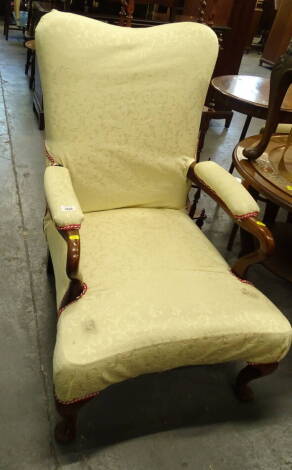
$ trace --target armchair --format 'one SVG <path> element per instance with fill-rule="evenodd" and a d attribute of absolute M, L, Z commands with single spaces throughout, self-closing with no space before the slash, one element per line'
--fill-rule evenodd
<path fill-rule="evenodd" d="M 63 419 L 56 427 L 56 440 L 66 443 L 75 437 L 77 413 L 82 405 L 112 384 L 137 376 L 184 366 L 243 360 L 249 363 L 238 376 L 235 386 L 236 395 L 243 400 L 251 399 L 248 381 L 272 372 L 291 347 L 291 325 L 277 308 L 253 286 L 240 278 L 251 264 L 268 255 L 273 247 L 273 240 L 267 228 L 257 223 L 258 206 L 249 194 L 224 170 L 212 162 L 195 163 L 195 152 L 202 109 L 218 50 L 217 36 L 206 26 L 194 23 L 176 23 L 150 28 L 133 29 L 114 26 L 76 15 L 54 11 L 43 17 L 36 30 L 36 46 L 44 96 L 46 127 L 46 145 L 49 164 L 45 172 L 45 190 L 48 207 L 44 228 L 54 269 L 57 297 L 58 320 L 53 372 L 57 408 Z M 260 249 L 235 264 L 232 272 L 226 262 L 186 213 L 185 204 L 192 180 L 220 203 L 235 221 L 259 239 Z"/>

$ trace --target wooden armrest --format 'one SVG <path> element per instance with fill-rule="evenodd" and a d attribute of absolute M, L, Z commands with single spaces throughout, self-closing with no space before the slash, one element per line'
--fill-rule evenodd
<path fill-rule="evenodd" d="M 241 278 L 244 278 L 248 269 L 252 264 L 259 263 L 263 261 L 268 257 L 272 255 L 275 247 L 275 244 L 273 236 L 269 229 L 261 222 L 252 217 L 247 219 L 239 220 L 234 219 L 240 227 L 248 232 L 256 238 L 259 242 L 259 248 L 256 250 L 246 255 L 239 258 L 232 267 L 232 271 Z"/>
<path fill-rule="evenodd" d="M 249 267 L 253 264 L 261 262 L 271 255 L 274 250 L 275 244 L 273 236 L 269 229 L 261 222 L 255 219 L 254 214 L 247 214 L 241 218 L 233 214 L 222 199 L 218 195 L 214 190 L 197 177 L 194 170 L 194 164 L 190 166 L 188 173 L 188 178 L 199 187 L 202 189 L 223 208 L 226 213 L 243 229 L 247 231 L 257 239 L 259 243 L 259 248 L 256 250 L 238 259 L 232 268 L 232 271 L 241 278 L 243 279 Z"/>
<path fill-rule="evenodd" d="M 68 289 L 61 303 L 60 308 L 64 308 L 68 304 L 74 301 L 82 294 L 83 288 L 83 284 L 81 280 L 77 278 L 80 256 L 80 239 L 79 230 L 73 229 L 75 230 L 58 230 L 67 243 L 67 256 L 66 271 L 69 278 L 70 282 Z"/>

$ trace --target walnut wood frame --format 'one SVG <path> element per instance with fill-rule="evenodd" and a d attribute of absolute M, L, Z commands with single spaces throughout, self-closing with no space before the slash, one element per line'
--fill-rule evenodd
<path fill-rule="evenodd" d="M 64 404 L 60 402 L 55 398 L 55 405 L 59 415 L 61 416 L 62 420 L 57 423 L 55 427 L 55 438 L 58 443 L 63 444 L 67 444 L 75 440 L 76 436 L 77 423 L 79 410 L 86 404 L 95 397 L 91 397 L 86 399 L 72 403 L 68 404 Z"/>
<path fill-rule="evenodd" d="M 217 202 L 232 219 L 243 229 L 255 237 L 259 243 L 258 249 L 238 259 L 232 268 L 232 272 L 243 279 L 246 274 L 249 267 L 254 264 L 262 262 L 273 253 L 275 246 L 274 238 L 269 229 L 264 225 L 259 225 L 257 221 L 254 217 L 244 218 L 241 219 L 234 216 L 226 205 L 219 196 L 196 175 L 195 168 L 196 163 L 193 163 L 188 170 L 188 178 L 197 186 L 202 189 Z"/>
<path fill-rule="evenodd" d="M 61 303 L 60 308 L 63 308 L 67 305 L 75 300 L 80 296 L 83 290 L 83 285 L 80 279 L 77 278 L 80 256 L 80 239 L 79 230 L 58 230 L 67 243 L 67 254 L 66 273 L 70 280 L 69 286 L 63 298 Z"/>
<path fill-rule="evenodd" d="M 276 363 L 264 364 L 249 364 L 238 373 L 234 387 L 234 392 L 236 396 L 240 401 L 244 402 L 248 402 L 254 400 L 254 394 L 252 390 L 249 386 L 249 382 L 256 379 L 270 374 L 276 370 L 278 366 L 277 361 Z"/>

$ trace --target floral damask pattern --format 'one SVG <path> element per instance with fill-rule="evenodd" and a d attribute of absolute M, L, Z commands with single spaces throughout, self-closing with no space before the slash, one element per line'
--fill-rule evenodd
<path fill-rule="evenodd" d="M 184 212 L 170 209 L 130 208 L 86 214 L 80 232 L 82 244 L 79 277 L 88 284 L 88 290 L 82 298 L 65 309 L 59 317 L 57 340 L 54 356 L 54 380 L 57 397 L 61 400 L 67 402 L 101 390 L 111 384 L 143 373 L 159 371 L 184 365 L 221 362 L 234 359 L 241 359 L 253 362 L 272 362 L 280 360 L 289 349 L 291 334 L 290 325 L 277 308 L 253 286 L 242 283 L 230 273 L 229 266 L 214 247 Z M 60 260 L 62 239 L 51 221 L 46 230 L 53 259 Z M 65 271 L 65 252 L 62 266 L 58 263 L 60 281 Z M 59 281 L 57 293 L 64 284 Z"/>
<path fill-rule="evenodd" d="M 114 383 L 149 372 L 156 372 L 185 365 L 211 363 L 240 359 L 256 362 L 274 362 L 280 360 L 290 348 L 291 330 L 289 323 L 272 303 L 252 286 L 244 284 L 230 274 L 228 265 L 208 240 L 183 211 L 189 186 L 186 175 L 190 164 L 195 160 L 197 138 L 203 104 L 218 51 L 217 37 L 209 28 L 199 24 L 185 23 L 138 29 L 120 28 L 75 15 L 53 12 L 44 16 L 37 27 L 36 44 L 44 94 L 46 125 L 46 146 L 53 161 L 63 165 L 69 173 L 80 208 L 78 220 L 68 216 L 66 223 L 80 224 L 81 250 L 78 278 L 89 287 L 79 300 L 66 306 L 59 318 L 54 360 L 54 382 L 57 399 L 68 403 L 95 393 Z M 58 309 L 70 282 L 66 272 L 67 245 L 48 213 L 44 225 L 55 273 Z M 57 206 L 73 203 L 71 181 L 49 183 L 46 191 L 55 221 L 62 223 L 63 218 Z M 66 203 L 54 191 L 54 185 L 66 199 Z"/>
<path fill-rule="evenodd" d="M 51 157 L 68 168 L 83 212 L 125 207 L 158 207 L 181 208 L 185 206 L 189 186 L 186 175 L 190 164 L 195 158 L 197 138 L 203 104 L 218 51 L 217 37 L 207 26 L 190 23 L 167 25 L 151 28 L 134 29 L 117 27 L 74 15 L 54 12 L 44 16 L 36 32 L 37 50 L 43 87 L 46 122 L 46 145 Z"/>

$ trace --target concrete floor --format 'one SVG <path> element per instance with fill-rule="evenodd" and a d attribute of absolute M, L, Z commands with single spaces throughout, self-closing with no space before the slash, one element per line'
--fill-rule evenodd
<path fill-rule="evenodd" d="M 46 274 L 46 247 L 42 231 L 42 218 L 45 208 L 42 185 L 43 163 L 43 134 L 39 131 L 32 111 L 31 96 L 24 73 L 25 51 L 18 33 L 12 33 L 9 42 L 0 37 L 0 68 L 2 78 L 0 100 L 0 175 L 1 293 L 0 302 L 1 320 L 0 365 L 1 371 L 0 404 L 0 470 L 90 469 L 109 470 L 172 470 L 187 469 L 210 470 L 292 470 L 292 391 L 292 375 L 288 357 L 282 362 L 278 372 L 253 384 L 258 399 L 247 405 L 237 402 L 232 393 L 231 384 L 236 372 L 243 364 L 227 364 L 204 367 L 192 367 L 137 379 L 113 386 L 86 407 L 81 413 L 78 439 L 75 445 L 62 448 L 54 443 L 53 429 L 56 418 L 52 394 L 51 363 L 56 328 L 54 292 Z M 230 129 L 226 132 L 221 121 L 214 122 L 207 135 L 203 158 L 211 157 L 228 169 L 233 148 L 236 143 L 243 125 L 243 116 L 235 115 Z M 291 296 L 291 285 L 277 278 L 260 266 L 252 269 L 249 278 L 292 319 Z M 208 219 L 204 227 L 205 232 L 226 257 L 225 247 L 231 225 L 227 216 L 205 197 L 199 204 L 207 209 Z M 244 57 L 242 72 L 269 76 L 269 71 L 258 66 L 258 55 L 252 54 Z M 254 120 L 249 133 L 257 132 L 262 122 Z"/>

